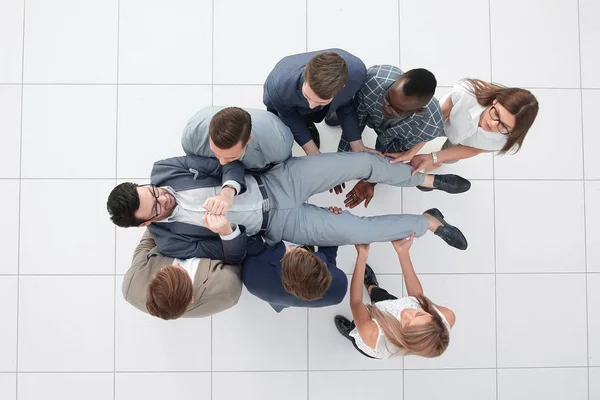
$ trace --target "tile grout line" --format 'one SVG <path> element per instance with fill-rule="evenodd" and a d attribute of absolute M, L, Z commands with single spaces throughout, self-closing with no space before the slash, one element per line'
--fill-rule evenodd
<path fill-rule="evenodd" d="M 402 69 L 401 56 L 401 1 L 403 0 L 398 0 L 397 2 L 397 6 L 398 26 L 398 40 L 399 38 L 398 45 L 398 61 L 400 69 Z"/>
<path fill-rule="evenodd" d="M 214 0 L 212 0 L 211 5 L 211 39 L 212 43 L 211 48 L 211 61 L 212 65 L 211 72 L 211 105 L 214 105 L 214 76 L 215 64 L 214 49 L 215 45 L 214 40 L 215 35 L 214 34 L 214 17 L 215 11 L 214 13 L 215 4 Z M 211 386 L 212 388 L 212 381 Z M 212 393 L 211 398 L 212 400 Z"/>
<path fill-rule="evenodd" d="M 494 263 L 494 319 L 495 341 L 495 394 L 496 400 L 499 399 L 499 390 L 498 355 L 498 297 L 497 282 L 498 278 L 497 269 L 497 252 L 496 209 L 496 187 L 495 164 L 495 158 L 493 155 L 492 160 L 492 193 L 493 215 L 493 241 Z M 488 0 L 488 15 L 489 43 L 490 81 L 493 82 L 493 69 L 492 46 L 492 1 Z"/>
<path fill-rule="evenodd" d="M 306 341 L 307 345 L 306 352 L 307 350 L 307 357 L 306 372 L 307 378 L 306 376 L 307 384 L 307 400 L 309 400 L 310 396 L 310 359 L 309 361 L 310 354 L 309 347 L 310 343 L 309 334 L 309 323 L 310 309 L 308 308 L 306 309 L 307 331 L 307 337 Z"/>
<path fill-rule="evenodd" d="M 589 302 L 588 298 L 589 294 L 588 285 L 588 270 L 587 247 L 587 234 L 586 191 L 586 186 L 585 179 L 586 175 L 585 162 L 585 145 L 584 122 L 583 84 L 581 50 L 581 24 L 580 1 L 577 0 L 577 15 L 578 37 L 579 72 L 580 99 L 581 115 L 581 132 L 582 144 L 581 149 L 582 153 L 583 201 L 583 218 L 584 248 L 585 278 L 585 304 L 586 326 L 586 353 L 587 375 L 587 397 L 590 398 L 590 368 L 589 361 L 590 357 L 589 348 Z"/>
<path fill-rule="evenodd" d="M 113 86 L 117 85 L 124 86 L 211 86 L 211 83 L 182 83 L 154 82 L 139 83 L 127 82 L 105 82 L 101 83 L 95 82 L 28 82 L 23 84 L 25 86 Z M 600 87 L 552 87 L 520 86 L 525 89 L 536 90 L 571 90 L 596 91 L 600 90 Z M 241 82 L 239 83 L 222 83 L 214 84 L 214 86 L 240 86 L 261 87 L 264 85 L 260 83 L 251 83 Z M 0 82 L 0 86 L 20 86 L 21 84 L 13 82 Z M 444 85 L 437 85 L 438 88 L 452 89 L 452 86 Z"/>
<path fill-rule="evenodd" d="M 308 52 L 308 7 L 308 1 L 310 0 L 305 0 L 305 51 Z"/>
<path fill-rule="evenodd" d="M 215 55 L 214 57 L 215 51 L 215 0 L 211 0 L 211 61 L 212 65 L 211 72 L 211 105 L 214 105 L 214 87 Z M 210 317 L 210 399 L 213 400 L 213 388 L 214 384 L 213 373 L 213 355 L 214 351 L 213 346 L 213 314 Z"/>
<path fill-rule="evenodd" d="M 402 68 L 401 57 L 401 6 L 402 0 L 398 0 L 397 3 L 398 30 L 398 59 L 399 67 Z M 405 364 L 406 360 L 403 356 L 402 363 L 402 395 L 401 400 L 405 400 Z M 400 189 L 400 214 L 404 213 L 404 189 L 402 186 Z M 404 292 L 404 278 L 405 277 L 401 276 L 401 281 L 402 295 Z"/>
<path fill-rule="evenodd" d="M 310 400 L 310 366 L 309 361 L 310 363 L 309 356 L 310 352 L 309 351 L 309 312 L 310 312 L 307 308 L 307 336 L 306 341 L 307 345 L 306 350 L 307 354 L 306 358 L 307 362 L 306 369 L 306 386 L 307 390 L 306 395 L 306 399 Z M 305 0 L 305 51 L 308 52 L 308 28 L 309 8 L 308 1 L 310 0 Z"/>
<path fill-rule="evenodd" d="M 26 0 L 23 0 L 22 28 L 22 41 L 21 70 L 20 113 L 21 111 L 20 120 L 19 153 L 19 172 L 18 195 L 18 217 L 17 260 L 16 315 L 16 344 L 15 353 L 16 357 L 15 368 L 15 399 L 18 399 L 19 389 L 19 336 L 20 314 L 20 273 L 21 251 L 21 219 L 22 209 L 21 205 L 22 199 L 22 175 L 23 131 L 24 85 L 23 86 L 24 78 L 25 41 L 26 6 Z"/>
<path fill-rule="evenodd" d="M 561 178 L 554 179 L 550 178 L 471 178 L 467 178 L 471 181 L 480 182 L 494 181 L 507 182 L 600 182 L 600 178 L 573 179 Z M 60 181 L 79 180 L 83 181 L 98 180 L 114 180 L 114 177 L 75 177 L 77 178 L 69 177 L 33 177 L 35 178 L 27 177 L 20 178 L 8 177 L 0 177 L 0 180 L 16 180 L 20 179 L 24 181 L 36 181 L 53 180 Z M 147 180 L 149 177 L 117 177 L 117 179 L 128 180 Z"/>
<path fill-rule="evenodd" d="M 208 370 L 119 370 L 115 373 L 124 375 L 129 374 L 208 374 L 212 372 Z M 558 369 L 571 370 L 586 370 L 589 368 L 585 365 L 576 366 L 570 365 L 568 366 L 535 366 L 501 367 L 497 370 L 554 370 Z M 222 370 L 214 371 L 215 374 L 220 374 L 237 373 L 241 374 L 256 373 L 306 373 L 306 369 L 264 370 L 253 370 Z M 69 370 L 61 371 L 44 371 L 36 370 L 34 371 L 22 371 L 21 374 L 50 374 L 54 375 L 61 374 L 112 374 L 113 370 L 85 371 L 73 371 Z M 496 370 L 496 367 L 482 367 L 475 366 L 471 367 L 409 368 L 406 371 L 455 371 L 488 370 Z M 354 372 L 359 371 L 372 372 L 389 371 L 398 372 L 405 368 L 362 369 L 315 369 L 310 372 Z M 0 372 L 0 374 L 9 374 L 14 373 L 9 371 Z M 591 368 L 598 368 L 596 365 Z"/>
<path fill-rule="evenodd" d="M 120 60 L 120 12 L 121 0 L 117 0 L 117 33 L 116 64 L 116 82 L 117 80 L 116 91 L 115 120 L 115 162 L 114 185 L 117 186 L 118 176 L 118 144 L 119 122 L 119 88 L 120 70 L 119 66 Z M 113 225 L 114 231 L 114 267 L 113 290 L 113 400 L 116 400 L 116 350 L 117 332 L 116 328 L 117 322 L 117 273 L 117 227 Z"/>
<path fill-rule="evenodd" d="M 507 276 L 520 275 L 581 275 L 585 274 L 592 275 L 600 275 L 600 272 L 590 272 L 580 271 L 572 272 L 550 271 L 543 271 L 541 272 L 502 272 L 498 273 L 490 272 L 466 272 L 462 273 L 448 272 L 427 272 L 419 273 L 419 275 L 430 276 L 470 276 L 493 275 L 503 275 Z M 79 274 L 73 273 L 59 274 L 25 273 L 24 274 L 12 273 L 0 273 L 0 277 L 20 276 L 33 277 L 102 277 L 123 276 L 126 274 L 117 272 L 118 273 L 94 274 Z M 402 273 L 381 272 L 377 274 L 383 276 L 402 276 Z M 353 274 L 349 272 L 343 272 L 349 277 Z"/>

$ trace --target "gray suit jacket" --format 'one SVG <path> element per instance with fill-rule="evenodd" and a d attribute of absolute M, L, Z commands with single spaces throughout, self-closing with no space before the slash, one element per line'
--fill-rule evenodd
<path fill-rule="evenodd" d="M 258 172 L 284 161 L 291 157 L 294 138 L 289 128 L 274 114 L 264 110 L 244 108 L 250 114 L 252 126 L 251 131 L 251 139 L 244 154 L 240 160 L 246 169 Z M 215 114 L 225 108 L 220 106 L 210 106 L 202 109 L 191 118 L 183 132 L 182 139 L 182 145 L 186 154 L 190 154 L 207 157 L 214 157 L 209 145 L 209 124 Z"/>
<path fill-rule="evenodd" d="M 206 317 L 225 310 L 236 304 L 241 294 L 242 287 L 241 278 L 241 266 L 224 265 L 220 260 L 201 259 L 195 276 L 193 280 L 193 294 L 194 300 L 182 317 L 191 318 Z M 159 253 L 150 230 L 146 230 L 139 244 L 135 250 L 131 267 L 125 275 L 122 286 L 122 292 L 125 300 L 140 310 L 147 313 L 146 304 L 146 294 L 148 286 L 158 271 L 162 268 L 173 264 L 173 258 L 165 257 Z"/>

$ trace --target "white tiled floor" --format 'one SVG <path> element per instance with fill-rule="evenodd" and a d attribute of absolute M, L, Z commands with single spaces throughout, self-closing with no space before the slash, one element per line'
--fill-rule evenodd
<path fill-rule="evenodd" d="M 600 163 L 595 153 L 600 143 L 597 115 L 600 105 L 598 0 L 373 0 L 253 0 L 149 1 L 131 0 L 1 0 L 0 7 L 0 203 L 3 213 L 0 271 L 0 400 L 66 399 L 117 400 L 151 399 L 360 399 L 371 397 L 413 400 L 440 399 L 600 399 L 600 211 Z M 351 314 L 347 303 L 315 310 L 289 309 L 278 314 L 245 291 L 237 307 L 208 319 L 165 322 L 143 315 L 123 301 L 119 286 L 141 231 L 114 229 L 105 212 L 106 195 L 118 181 L 146 181 L 153 160 L 180 154 L 179 135 L 190 115 L 209 104 L 262 107 L 262 82 L 272 67 L 283 55 L 329 47 L 345 48 L 363 59 L 368 66 L 378 63 L 398 64 L 405 69 L 425 66 L 437 74 L 440 96 L 459 78 L 471 76 L 530 88 L 540 100 L 541 112 L 520 155 L 500 157 L 486 155 L 442 168 L 473 179 L 472 191 L 460 196 L 378 187 L 371 207 L 355 210 L 360 216 L 391 212 L 420 212 L 435 205 L 468 234 L 470 249 L 460 254 L 433 237 L 424 237 L 413 246 L 414 263 L 429 296 L 457 311 L 457 323 L 449 352 L 435 361 L 408 357 L 379 362 L 361 357 L 336 331 L 331 320 L 336 313 Z M 370 263 L 380 273 L 381 285 L 400 295 L 403 280 L 389 244 L 373 245 Z M 323 150 L 333 151 L 339 138 L 339 130 L 322 126 Z M 352 272 L 354 249 L 340 248 L 339 264 L 347 274 Z M 342 197 L 326 194 L 314 197 L 317 204 L 342 204 Z"/>

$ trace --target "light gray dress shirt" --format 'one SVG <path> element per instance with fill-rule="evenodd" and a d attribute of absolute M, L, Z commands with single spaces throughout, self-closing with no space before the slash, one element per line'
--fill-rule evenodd
<path fill-rule="evenodd" d="M 291 157 L 291 151 L 294 139 L 290 130 L 274 113 L 264 110 L 244 108 L 250 114 L 252 123 L 251 136 L 252 140 L 248 144 L 246 151 L 240 160 L 247 170 L 259 171 L 284 161 Z M 225 108 L 220 106 L 209 106 L 201 110 L 192 117 L 184 130 L 182 137 L 182 146 L 187 155 L 191 154 L 208 157 L 214 157 L 209 144 L 209 127 L 212 117 L 218 112 Z"/>
<path fill-rule="evenodd" d="M 245 179 L 247 190 L 242 194 L 235 196 L 232 207 L 228 210 L 227 215 L 228 220 L 233 224 L 245 226 L 247 235 L 251 236 L 256 234 L 260 231 L 263 220 L 263 198 L 255 178 L 248 175 Z M 206 212 L 203 206 L 206 200 L 220 193 L 222 187 L 213 187 L 193 189 L 177 192 L 168 186 L 163 188 L 170 192 L 176 199 L 177 205 L 172 214 L 168 217 L 160 222 L 181 222 L 200 226 L 204 226 L 203 222 L 203 218 Z M 234 239 L 240 232 L 237 226 L 232 234 L 220 237 L 224 240 Z"/>

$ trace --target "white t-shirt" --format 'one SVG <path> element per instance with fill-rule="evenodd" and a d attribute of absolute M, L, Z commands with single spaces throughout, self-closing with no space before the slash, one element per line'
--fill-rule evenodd
<path fill-rule="evenodd" d="M 356 346 L 371 357 L 379 359 L 387 359 L 399 352 L 398 348 L 388 342 L 383 330 L 379 325 L 376 320 L 373 319 L 378 329 L 378 337 L 374 348 L 370 348 L 361 338 L 356 327 L 348 334 L 354 338 Z M 416 297 L 410 296 L 394 300 L 388 300 L 377 302 L 374 306 L 383 312 L 386 312 L 392 315 L 401 322 L 401 312 L 405 309 L 422 309 Z M 442 313 L 434 306 L 434 310 L 440 315 L 449 332 L 451 327 Z"/>
<path fill-rule="evenodd" d="M 452 144 L 457 145 L 462 145 L 489 151 L 498 151 L 502 149 L 506 143 L 507 139 L 506 135 L 496 132 L 489 132 L 484 130 L 478 126 L 481 115 L 486 109 L 486 107 L 481 106 L 474 95 L 469 90 L 469 84 L 463 80 L 453 86 L 452 92 L 447 94 L 440 99 L 440 103 L 442 106 L 450 95 L 452 99 L 453 106 L 449 116 L 444 123 L 444 128 L 445 134 Z"/>
<path fill-rule="evenodd" d="M 183 260 L 179 259 L 174 259 L 173 261 L 173 265 L 178 264 L 187 271 L 191 278 L 193 282 L 199 263 L 201 259 L 196 257 L 197 258 L 192 258 Z"/>

